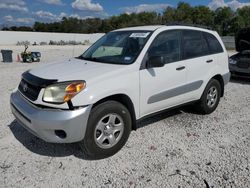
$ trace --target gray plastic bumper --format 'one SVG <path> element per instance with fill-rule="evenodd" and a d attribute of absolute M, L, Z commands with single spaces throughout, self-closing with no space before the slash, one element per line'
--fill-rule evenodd
<path fill-rule="evenodd" d="M 227 85 L 229 82 L 231 77 L 231 73 L 229 72 L 225 74 L 221 77 L 223 77 L 224 85 Z"/>
<path fill-rule="evenodd" d="M 76 110 L 71 110 L 49 109 L 39 108 L 35 106 L 29 102 L 23 97 L 19 91 L 17 91 L 13 93 L 12 92 L 10 100 L 12 113 L 13 113 L 19 123 L 30 132 L 45 141 L 55 143 L 71 143 L 80 141 L 84 138 L 88 120 L 89 114 L 90 114 L 91 106 L 83 107 Z M 63 131 L 67 134 L 65 138 L 61 138 L 55 134 L 56 129 L 57 130 Z"/>

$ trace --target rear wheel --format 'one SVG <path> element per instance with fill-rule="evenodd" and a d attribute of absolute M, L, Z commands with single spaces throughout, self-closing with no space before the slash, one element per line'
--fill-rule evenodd
<path fill-rule="evenodd" d="M 130 114 L 126 107 L 120 103 L 115 101 L 108 101 L 103 103 L 102 103 L 93 108 L 90 115 L 88 122 L 87 129 L 85 134 L 85 138 L 80 142 L 80 146 L 88 157 L 94 159 L 99 159 L 111 156 L 117 152 L 123 147 L 127 140 L 131 131 L 132 123 Z"/>
<path fill-rule="evenodd" d="M 222 89 L 220 84 L 218 80 L 212 79 L 211 79 L 207 85 L 199 102 L 197 105 L 196 109 L 203 114 L 209 114 L 213 112 L 214 112 L 218 105 L 220 100 L 221 94 Z"/>

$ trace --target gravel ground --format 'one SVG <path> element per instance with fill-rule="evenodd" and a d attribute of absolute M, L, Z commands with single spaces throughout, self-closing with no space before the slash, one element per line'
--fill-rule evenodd
<path fill-rule="evenodd" d="M 87 160 L 81 152 L 77 144 L 53 144 L 47 143 L 33 136 L 17 123 L 10 111 L 9 104 L 9 97 L 12 89 L 18 85 L 21 73 L 28 69 L 44 64 L 59 57 L 66 58 L 73 56 L 72 47 L 33 47 L 33 49 L 42 51 L 43 59 L 41 63 L 26 64 L 16 63 L 8 64 L 0 63 L 0 138 L 0 187 L 238 187 L 250 187 L 250 94 L 250 81 L 237 79 L 230 82 L 226 88 L 225 95 L 217 109 L 213 114 L 204 116 L 195 114 L 184 108 L 178 109 L 149 118 L 140 123 L 138 131 L 133 131 L 125 147 L 118 153 L 110 158 L 94 161 Z M 79 54 L 87 47 L 75 46 L 75 54 Z M 22 47 L 5 47 L 14 50 L 14 54 L 23 49 Z"/>

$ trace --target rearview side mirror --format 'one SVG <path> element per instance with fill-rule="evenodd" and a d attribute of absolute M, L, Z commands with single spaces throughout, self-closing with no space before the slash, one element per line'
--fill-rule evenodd
<path fill-rule="evenodd" d="M 165 65 L 164 57 L 162 56 L 152 56 L 148 58 L 147 64 L 147 68 L 151 68 L 162 67 Z"/>

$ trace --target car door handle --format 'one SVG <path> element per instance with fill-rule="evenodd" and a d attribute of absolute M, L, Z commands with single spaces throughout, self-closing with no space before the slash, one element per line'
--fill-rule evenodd
<path fill-rule="evenodd" d="M 211 60 L 207 60 L 206 63 L 210 63 L 213 62 L 213 59 L 209 59 Z"/>
<path fill-rule="evenodd" d="M 179 66 L 181 67 L 177 67 L 176 70 L 179 71 L 185 69 L 185 66 Z"/>

